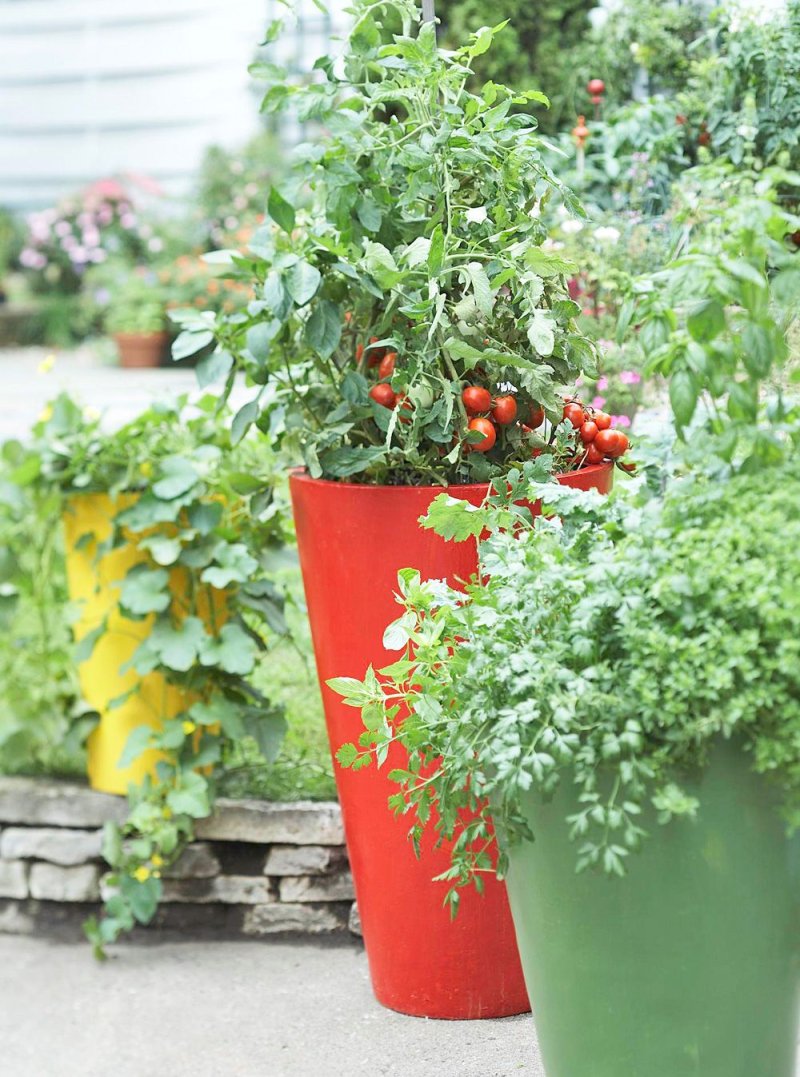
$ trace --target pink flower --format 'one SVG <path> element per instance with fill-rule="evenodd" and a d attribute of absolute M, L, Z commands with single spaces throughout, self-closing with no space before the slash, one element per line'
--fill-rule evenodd
<path fill-rule="evenodd" d="M 620 383 L 628 385 L 633 385 L 638 384 L 642 381 L 640 374 L 634 371 L 622 371 L 619 375 Z"/>
<path fill-rule="evenodd" d="M 631 425 L 631 419 L 626 415 L 611 415 L 611 426 L 630 427 Z"/>
<path fill-rule="evenodd" d="M 601 376 L 598 380 L 596 386 L 597 390 L 601 392 L 608 389 L 608 378 L 605 376 Z"/>
<path fill-rule="evenodd" d="M 606 401 L 606 397 L 597 396 L 591 401 L 591 406 L 595 409 L 602 409 Z"/>
<path fill-rule="evenodd" d="M 616 346 L 614 341 L 603 338 L 599 338 L 596 343 L 601 350 L 605 352 L 612 351 Z"/>

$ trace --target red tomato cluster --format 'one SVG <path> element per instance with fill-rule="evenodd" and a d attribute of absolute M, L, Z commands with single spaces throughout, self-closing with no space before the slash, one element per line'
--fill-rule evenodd
<path fill-rule="evenodd" d="M 393 391 L 389 382 L 394 372 L 398 356 L 396 352 L 388 349 L 370 347 L 367 353 L 366 366 L 371 369 L 377 369 L 378 382 L 370 388 L 369 395 L 372 400 L 379 405 L 393 410 L 402 400 L 405 408 L 410 409 L 411 405 L 405 398 L 404 394 L 397 394 Z M 356 362 L 361 363 L 364 356 L 365 346 L 358 343 L 355 354 Z M 369 341 L 370 346 L 375 344 L 379 338 L 373 335 Z"/>
<path fill-rule="evenodd" d="M 484 440 L 469 444 L 470 451 L 489 452 L 497 442 L 498 427 L 511 426 L 518 421 L 524 433 L 529 434 L 541 427 L 545 419 L 545 410 L 536 404 L 530 406 L 528 417 L 519 417 L 517 399 L 509 393 L 493 397 L 487 388 L 477 385 L 468 385 L 462 391 L 462 401 L 468 416 L 467 430 L 481 433 Z M 575 466 L 597 465 L 607 460 L 619 460 L 629 448 L 629 438 L 621 431 L 611 429 L 611 417 L 607 413 L 582 405 L 578 400 L 570 399 L 564 405 L 562 422 L 568 423 L 575 434 Z"/>
<path fill-rule="evenodd" d="M 508 391 L 495 396 L 484 385 L 467 385 L 462 389 L 461 398 L 467 417 L 467 432 L 479 433 L 482 440 L 465 442 L 465 450 L 484 453 L 493 449 L 497 442 L 498 429 L 518 425 L 525 434 L 531 434 L 542 426 L 546 418 L 544 409 L 536 403 L 529 405 L 527 414 L 520 414 L 517 397 Z M 574 438 L 574 466 L 597 465 L 607 460 L 619 460 L 629 448 L 629 439 L 620 430 L 611 430 L 611 417 L 604 412 L 582 405 L 577 399 L 568 399 L 564 405 L 562 422 L 570 425 Z M 399 407 L 408 413 L 414 407 L 403 393 L 395 393 L 390 383 L 398 361 L 397 351 L 373 347 L 380 338 L 372 336 L 367 347 L 357 344 L 355 358 L 359 364 L 375 371 L 378 380 L 369 390 L 369 396 L 378 405 L 391 410 Z M 410 416 L 401 414 L 401 421 L 410 422 Z"/>
<path fill-rule="evenodd" d="M 622 431 L 611 429 L 611 417 L 606 412 L 585 407 L 576 400 L 568 400 L 564 407 L 563 418 L 576 430 L 580 443 L 579 455 L 581 464 L 595 465 L 609 459 L 616 460 L 622 457 L 629 448 L 629 439 Z"/>
<path fill-rule="evenodd" d="M 472 451 L 487 452 L 495 445 L 497 437 L 497 426 L 511 426 L 517 419 L 517 402 L 513 395 L 507 394 L 500 395 L 493 398 L 488 390 L 481 386 L 466 386 L 462 392 L 462 401 L 469 417 L 468 430 L 481 432 L 483 440 L 468 446 Z"/>

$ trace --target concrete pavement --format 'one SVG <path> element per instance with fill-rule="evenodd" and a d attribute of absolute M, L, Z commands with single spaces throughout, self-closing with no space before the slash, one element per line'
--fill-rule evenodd
<path fill-rule="evenodd" d="M 497 1021 L 449 1022 L 409 1018 L 381 1008 L 372 997 L 363 949 L 355 944 L 324 945 L 305 942 L 183 943 L 116 947 L 113 959 L 101 966 L 93 960 L 87 946 L 0 935 L 0 1073 L 5 1077 L 202 1077 L 384 1077 L 543 1077 L 531 1015 Z"/>

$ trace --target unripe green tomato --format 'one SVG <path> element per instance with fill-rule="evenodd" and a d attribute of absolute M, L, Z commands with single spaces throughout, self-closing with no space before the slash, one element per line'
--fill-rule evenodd
<path fill-rule="evenodd" d="M 422 409 L 426 409 L 432 406 L 434 399 L 434 393 L 432 388 L 427 382 L 421 382 L 412 386 L 409 392 L 409 397 L 416 407 Z"/>

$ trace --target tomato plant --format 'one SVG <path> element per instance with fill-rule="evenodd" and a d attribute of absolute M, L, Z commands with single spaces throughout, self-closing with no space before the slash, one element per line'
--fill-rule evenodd
<path fill-rule="evenodd" d="M 249 250 L 217 253 L 232 278 L 249 284 L 252 298 L 245 310 L 227 317 L 194 311 L 175 315 L 182 329 L 175 354 L 216 346 L 197 368 L 201 381 L 223 380 L 228 393 L 238 370 L 244 373 L 253 393 L 234 418 L 235 438 L 255 422 L 294 464 L 301 460 L 313 477 L 399 484 L 481 482 L 530 457 L 531 445 L 522 424 L 508 420 L 513 406 L 521 416 L 539 407 L 556 425 L 561 415 L 563 390 L 582 372 L 596 370 L 594 346 L 575 325 L 580 310 L 566 284 L 575 267 L 549 244 L 543 212 L 554 196 L 573 213 L 583 212 L 546 163 L 532 110 L 548 103 L 538 90 L 515 91 L 492 81 L 473 91 L 470 73 L 503 27 L 481 29 L 456 51 L 438 50 L 433 26 L 421 23 L 416 2 L 394 0 L 384 5 L 359 4 L 343 58 L 318 60 L 314 82 L 299 80 L 270 64 L 256 70 L 268 80 L 263 110 L 291 109 L 297 118 L 313 120 L 324 133 L 312 152 L 302 146 L 286 179 L 267 196 L 268 222 L 254 234 Z M 465 434 L 470 418 L 489 415 L 496 399 L 505 398 L 492 447 L 477 452 Z M 571 466 L 555 440 L 540 439 L 539 450 L 554 453 L 556 469 Z M 385 385 L 404 405 L 392 408 L 386 388 L 375 394 L 376 382 Z"/>

